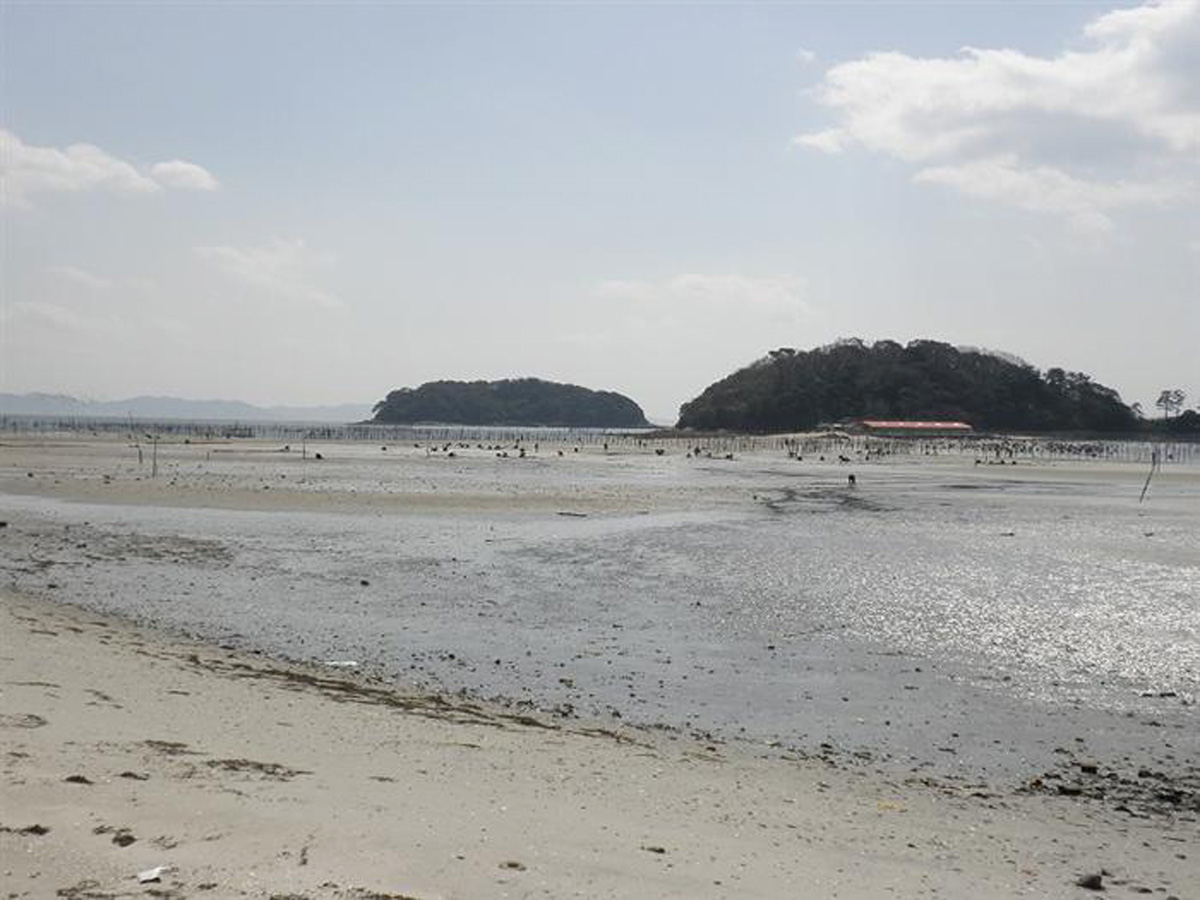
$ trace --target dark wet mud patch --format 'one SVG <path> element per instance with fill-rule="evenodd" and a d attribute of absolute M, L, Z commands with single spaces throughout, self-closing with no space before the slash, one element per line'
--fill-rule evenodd
<path fill-rule="evenodd" d="M 325 676 L 316 673 L 271 666 L 259 667 L 237 661 L 212 659 L 202 660 L 195 654 L 190 654 L 187 661 L 207 671 L 219 673 L 232 678 L 268 681 L 288 690 L 301 691 L 314 690 L 329 699 L 339 702 L 389 707 L 408 713 L 466 724 L 492 725 L 502 727 L 505 723 L 479 706 L 468 702 L 454 702 L 436 695 L 404 695 L 384 687 L 378 687 Z M 510 719 L 524 718 L 536 721 L 526 716 L 509 716 Z"/>
<path fill-rule="evenodd" d="M 137 894 L 124 892 L 116 893 L 102 890 L 99 882 L 89 879 L 85 879 L 73 885 L 57 889 L 54 896 L 71 900 L 109 900 L 120 897 L 137 896 Z"/>
<path fill-rule="evenodd" d="M 112 555 L 122 553 L 143 559 L 181 563 L 192 563 L 231 562 L 234 554 L 223 544 L 216 541 L 178 536 L 152 536 L 132 534 L 113 538 L 102 549 Z"/>
<path fill-rule="evenodd" d="M 346 888 L 337 890 L 333 896 L 347 900 L 423 900 L 413 895 L 387 892 L 381 892 L 360 888 Z M 287 894 L 270 894 L 267 900 L 316 900 L 312 895 L 289 893 Z M 333 883 L 327 883 L 320 886 L 323 888 L 336 887 Z"/>
<path fill-rule="evenodd" d="M 203 764 L 214 769 L 230 772 L 254 775 L 268 780 L 289 781 L 298 776 L 312 774 L 309 770 L 295 769 L 278 763 L 268 762 L 240 758 L 238 759 L 218 759 L 208 760 Z"/>
<path fill-rule="evenodd" d="M 204 755 L 198 751 L 192 750 L 188 744 L 182 742 L 148 739 L 141 742 L 142 746 L 146 747 L 163 755 L 175 757 L 189 755 Z"/>
<path fill-rule="evenodd" d="M 15 713 L 11 714 L 0 714 L 0 728 L 20 728 L 29 729 L 42 727 L 48 724 L 48 720 L 39 715 L 30 713 Z"/>
<path fill-rule="evenodd" d="M 31 533 L 42 559 L 29 554 L 31 562 L 40 570 L 55 565 L 79 566 L 84 563 L 106 561 L 145 561 L 195 565 L 214 564 L 229 564 L 236 556 L 227 544 L 216 540 L 169 534 L 150 534 L 121 531 L 86 525 L 76 525 L 70 528 L 46 527 Z M 45 554 L 66 553 L 71 559 L 48 558 Z"/>
<path fill-rule="evenodd" d="M 878 513 L 895 511 L 894 507 L 889 506 L 864 493 L 861 488 L 848 486 L 821 487 L 804 490 L 793 488 L 779 488 L 761 489 L 753 495 L 770 511 L 778 514 L 853 512 L 865 512 Z"/>
<path fill-rule="evenodd" d="M 1012 496 L 1080 498 L 1085 497 L 1098 497 L 1108 495 L 1103 485 L 1076 482 L 1028 481 L 1013 479 L 998 479 L 973 482 L 954 482 L 943 484 L 929 484 L 924 486 L 925 490 L 934 492 L 942 490 L 961 492 L 976 492 L 1002 494 Z"/>
<path fill-rule="evenodd" d="M 325 676 L 315 672 L 271 666 L 258 667 L 238 661 L 214 659 L 201 660 L 197 654 L 190 654 L 188 661 L 206 670 L 239 679 L 265 680 L 290 691 L 314 691 L 336 702 L 385 707 L 404 713 L 456 724 L 474 725 L 503 729 L 515 727 L 568 732 L 651 748 L 634 737 L 614 729 L 599 727 L 566 728 L 561 722 L 539 718 L 524 712 L 491 709 L 467 699 L 446 697 L 434 694 L 422 695 L 405 694 L 390 686 L 379 686 Z"/>

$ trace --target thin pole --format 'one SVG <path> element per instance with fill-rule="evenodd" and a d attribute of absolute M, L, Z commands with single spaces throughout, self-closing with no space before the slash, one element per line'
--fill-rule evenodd
<path fill-rule="evenodd" d="M 1159 452 L 1157 450 L 1152 451 L 1151 466 L 1139 498 L 1139 504 L 1143 501 L 1146 494 L 1152 478 L 1156 470 L 1159 466 Z"/>

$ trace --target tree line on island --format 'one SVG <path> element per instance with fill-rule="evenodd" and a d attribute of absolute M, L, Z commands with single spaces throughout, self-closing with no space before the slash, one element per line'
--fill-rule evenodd
<path fill-rule="evenodd" d="M 484 426 L 498 425 L 591 428 L 642 428 L 650 427 L 641 408 L 629 398 L 613 391 L 597 391 L 574 385 L 551 382 L 535 378 L 521 378 L 488 382 L 438 381 L 426 383 L 415 389 L 407 388 L 392 391 L 374 407 L 374 421 L 382 423 L 447 423 Z"/>
<path fill-rule="evenodd" d="M 855 418 L 961 420 L 981 431 L 1076 432 L 1123 433 L 1150 430 L 1181 434 L 1200 433 L 1200 413 L 1182 410 L 1185 395 L 1180 390 L 1165 390 L 1155 404 L 1165 412 L 1162 421 L 1145 420 L 1138 405 L 1125 405 L 1117 392 L 1082 373 L 1052 367 L 1044 372 L 1009 354 L 918 339 L 903 345 L 889 339 L 868 343 L 854 337 L 808 351 L 781 348 L 716 382 L 681 407 L 677 428 L 767 433 L 802 431 Z M 373 409 L 375 422 L 615 428 L 640 428 L 649 426 L 639 405 L 622 394 L 529 378 L 485 382 L 439 381 L 393 391 Z"/>
<path fill-rule="evenodd" d="M 858 339 L 846 339 L 807 352 L 784 347 L 717 382 L 681 408 L 679 426 L 685 428 L 772 431 L 800 430 L 853 418 L 962 420 L 980 430 L 1125 432 L 1137 428 L 1138 412 L 1123 403 L 1117 391 L 1093 381 L 1087 374 L 1052 368 L 1043 373 L 1014 356 L 918 339 L 903 345 L 886 339 L 870 344 Z"/>

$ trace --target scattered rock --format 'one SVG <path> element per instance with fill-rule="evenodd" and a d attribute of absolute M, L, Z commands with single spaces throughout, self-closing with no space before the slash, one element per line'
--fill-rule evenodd
<path fill-rule="evenodd" d="M 509 860 L 501 863 L 499 868 L 520 871 L 525 871 L 527 867 L 521 862 L 513 860 Z"/>
<path fill-rule="evenodd" d="M 165 866 L 159 866 L 146 870 L 137 873 L 137 879 L 139 883 L 148 883 L 161 881 L 161 876 L 169 869 Z"/>
<path fill-rule="evenodd" d="M 1125 775 L 1116 770 L 1107 770 L 1092 760 L 1064 760 L 1056 771 L 1048 772 L 1028 782 L 1022 790 L 1104 801 L 1117 811 L 1140 817 L 1159 815 L 1175 816 L 1181 812 L 1192 813 L 1200 812 L 1200 771 L 1184 770 L 1169 773 L 1141 767 Z M 1067 750 L 1055 750 L 1065 755 L 1071 755 Z"/>
<path fill-rule="evenodd" d="M 661 855 L 666 854 L 667 850 L 663 847 L 654 845 L 643 845 L 641 849 L 648 852 Z"/>
<path fill-rule="evenodd" d="M 64 782 L 68 783 L 84 785 L 92 785 L 93 783 L 90 779 L 83 775 L 78 774 L 74 774 L 63 778 Z"/>
<path fill-rule="evenodd" d="M 1080 876 L 1076 881 L 1076 885 L 1089 890 L 1100 891 L 1104 890 L 1102 874 L 1097 873 L 1091 873 Z"/>
<path fill-rule="evenodd" d="M 0 826 L 0 833 L 11 833 L 29 836 L 43 836 L 49 833 L 50 829 L 46 826 L 36 823 L 34 824 L 17 828 L 6 826 Z"/>
<path fill-rule="evenodd" d="M 136 837 L 128 828 L 121 828 L 116 831 L 112 838 L 112 842 L 118 846 L 122 847 L 126 847 L 138 841 Z"/>

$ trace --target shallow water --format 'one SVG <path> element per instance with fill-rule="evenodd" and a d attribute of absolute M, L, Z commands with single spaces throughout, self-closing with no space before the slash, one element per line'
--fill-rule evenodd
<path fill-rule="evenodd" d="M 1160 481 L 1148 504 L 1137 504 L 1138 473 L 1101 465 L 1031 471 L 911 463 L 858 466 L 858 488 L 846 486 L 844 470 L 762 455 L 725 464 L 627 456 L 523 461 L 505 468 L 482 456 L 439 469 L 418 458 L 369 460 L 359 447 L 296 491 L 378 493 L 396 489 L 602 497 L 605 510 L 584 516 L 498 507 L 452 511 L 265 511 L 75 502 L 4 493 L 3 508 L 14 524 L 0 546 L 6 578 L 11 585 L 266 652 L 313 660 L 356 660 L 364 670 L 429 687 L 530 702 L 539 707 L 815 750 L 823 741 L 895 766 L 975 776 L 1018 778 L 1051 764 L 1055 746 L 1079 743 L 1098 756 L 1194 760 L 1200 753 L 1194 698 L 1200 690 L 1200 495 L 1194 475 Z M 228 460 L 206 468 L 203 478 L 261 476 L 274 462 Z"/>

